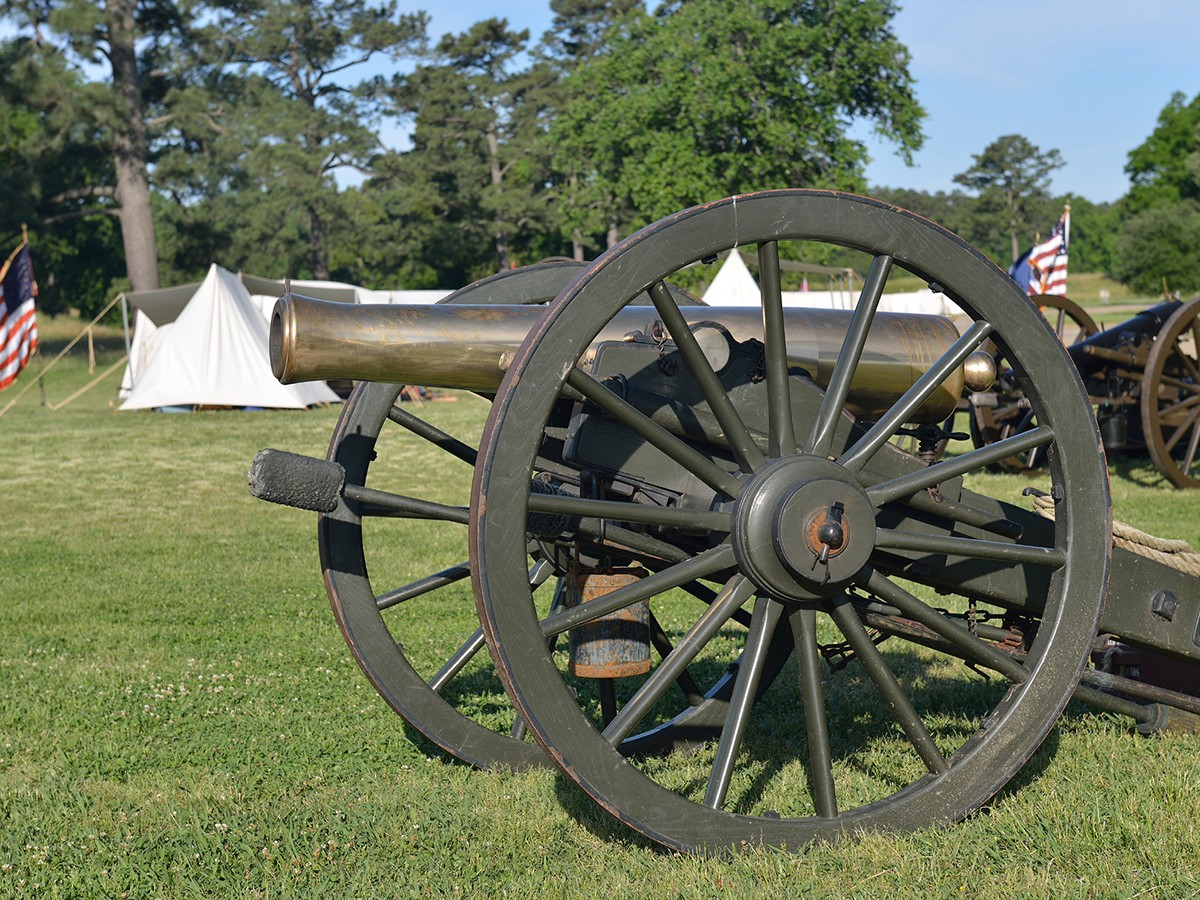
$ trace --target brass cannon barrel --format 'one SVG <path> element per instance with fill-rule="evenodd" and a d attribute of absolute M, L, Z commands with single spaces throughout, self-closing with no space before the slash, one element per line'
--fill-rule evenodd
<path fill-rule="evenodd" d="M 340 378 L 494 392 L 520 344 L 542 315 L 543 307 L 507 305 L 359 305 L 315 300 L 288 293 L 277 302 L 270 325 L 270 353 L 273 372 L 282 383 Z M 853 381 L 849 401 L 854 410 L 870 415 L 883 411 L 904 393 L 959 337 L 954 324 L 942 316 L 878 313 Z M 851 316 L 851 311 L 793 308 L 785 309 L 789 361 L 808 372 L 819 386 L 827 386 Z M 680 310 L 702 344 L 719 354 L 725 330 L 736 341 L 762 338 L 762 317 L 760 308 L 691 306 Z M 594 342 L 621 340 L 633 332 L 651 333 L 658 320 L 653 306 L 628 306 L 609 323 Z M 942 422 L 954 411 L 962 391 L 963 375 L 960 367 L 921 408 L 917 421 Z"/>

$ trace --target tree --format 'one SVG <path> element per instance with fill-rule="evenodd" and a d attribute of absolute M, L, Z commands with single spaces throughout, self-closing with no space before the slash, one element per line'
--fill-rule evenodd
<path fill-rule="evenodd" d="M 375 132 L 385 108 L 385 78 L 371 75 L 356 81 L 348 74 L 379 56 L 396 62 L 419 50 L 425 41 L 426 14 L 397 14 L 395 0 L 324 0 L 320 3 L 293 3 L 282 0 L 248 0 L 211 11 L 209 24 L 198 32 L 200 52 L 187 65 L 209 68 L 209 84 L 221 82 L 225 100 L 211 114 L 213 134 L 209 141 L 223 165 L 220 173 L 203 168 L 193 170 L 217 223 L 226 226 L 237 217 L 253 226 L 246 235 L 270 271 L 281 275 L 307 274 L 319 279 L 330 279 L 331 234 L 343 216 L 334 172 L 346 168 L 367 175 L 382 149 Z M 243 200 L 224 196 L 230 186 L 236 187 Z M 294 253 L 297 246 L 307 248 L 302 259 Z"/>
<path fill-rule="evenodd" d="M 1168 289 L 1193 291 L 1200 288 L 1200 264 L 1195 250 L 1200 244 L 1200 94 L 1188 103 L 1184 94 L 1176 92 L 1160 113 L 1156 127 L 1149 137 L 1129 154 L 1126 169 L 1132 183 L 1130 191 L 1120 204 L 1121 224 L 1117 239 L 1115 273 L 1119 280 L 1143 291 L 1157 293 L 1166 278 Z"/>
<path fill-rule="evenodd" d="M 890 29 L 896 6 L 887 0 L 862 0 L 854 3 L 693 0 L 664 3 L 653 16 L 634 12 L 610 29 L 606 50 L 567 78 L 571 102 L 561 109 L 553 128 L 560 171 L 589 173 L 600 193 L 611 196 L 611 211 L 631 209 L 632 224 L 655 219 L 685 206 L 737 192 L 787 186 L 863 189 L 866 148 L 847 134 L 852 119 L 866 119 L 906 157 L 921 145 L 921 108 L 914 97 L 907 52 Z"/>
<path fill-rule="evenodd" d="M 1133 182 L 1126 199 L 1126 210 L 1135 214 L 1162 203 L 1177 203 L 1183 200 L 1200 200 L 1200 93 L 1188 102 L 1183 92 L 1176 92 L 1161 112 L 1155 130 L 1143 143 L 1129 153 L 1125 171 Z"/>
<path fill-rule="evenodd" d="M 1003 217 L 1011 244 L 1012 263 L 1020 257 L 1021 236 L 1035 216 L 1041 218 L 1049 196 L 1050 174 L 1065 164 L 1058 149 L 1042 151 L 1021 135 L 1007 135 L 999 138 L 974 157 L 973 167 L 954 176 L 955 182 L 977 192 L 983 205 L 998 222 Z"/>
<path fill-rule="evenodd" d="M 644 4 L 639 0 L 552 0 L 553 19 L 538 48 L 538 56 L 550 66 L 555 79 L 547 91 L 551 119 L 568 110 L 575 101 L 567 78 L 603 53 L 614 33 L 629 16 L 645 15 Z M 624 210 L 607 186 L 595 177 L 591 169 L 554 170 L 553 197 L 561 233 L 572 242 L 572 258 L 582 262 L 588 247 L 615 243 Z M 558 161 L 569 166 L 580 161 L 581 157 L 560 153 Z M 546 144 L 553 158 L 556 148 L 552 135 L 546 134 Z M 590 160 L 582 160 L 584 165 L 590 165 Z"/>
<path fill-rule="evenodd" d="M 386 192 L 396 225 L 395 237 L 433 268 L 440 283 L 451 286 L 510 267 L 518 254 L 545 231 L 548 177 L 544 148 L 540 141 L 544 104 L 543 90 L 550 80 L 549 69 L 540 63 L 521 70 L 516 64 L 529 39 L 528 31 L 513 32 L 502 18 L 481 21 L 460 35 L 444 35 L 434 48 L 433 61 L 396 80 L 393 96 L 398 110 L 413 120 L 412 147 L 381 162 L 369 188 Z"/>
<path fill-rule="evenodd" d="M 871 186 L 870 195 L 918 214 L 960 235 L 964 235 L 973 230 L 973 222 L 976 215 L 977 199 L 957 190 L 951 192 L 939 191 L 933 193 L 912 189 Z"/>
<path fill-rule="evenodd" d="M 120 220 L 126 266 L 131 287 L 136 290 L 158 287 L 157 257 L 148 168 L 149 139 L 144 102 L 147 74 L 162 53 L 164 40 L 183 26 L 180 14 L 171 0 L 103 0 L 99 3 L 84 0 L 2 0 L 0 14 L 28 29 L 33 41 L 46 58 L 59 57 L 78 70 L 103 64 L 109 69 L 108 82 L 85 85 L 75 110 L 103 133 L 104 149 L 110 156 L 115 177 L 111 185 L 90 185 L 93 197 L 115 200 Z M 107 214 L 107 207 L 100 206 L 98 213 Z"/>
<path fill-rule="evenodd" d="M 1136 214 L 1124 223 L 1118 242 L 1118 260 L 1115 273 L 1118 280 L 1142 292 L 1153 295 L 1161 292 L 1165 284 L 1168 290 L 1190 293 L 1200 290 L 1200 257 L 1195 250 L 1200 244 L 1200 202 L 1184 200 L 1177 203 L 1158 203 Z"/>
<path fill-rule="evenodd" d="M 630 14 L 645 11 L 643 0 L 550 0 L 550 8 L 554 14 L 550 27 L 541 39 L 541 53 L 544 59 L 559 61 L 566 70 L 576 68 L 574 64 L 592 59 L 602 52 L 614 27 Z"/>
<path fill-rule="evenodd" d="M 111 163 L 95 149 L 105 139 L 75 107 L 86 86 L 60 56 L 43 54 L 31 40 L 20 38 L 0 43 L 0 194 L 6 201 L 0 208 L 0 245 L 8 252 L 17 243 L 23 226 L 28 226 L 40 288 L 38 307 L 47 312 L 63 312 L 74 306 L 89 317 L 109 299 L 113 282 L 124 277 L 117 209 L 113 199 Z"/>

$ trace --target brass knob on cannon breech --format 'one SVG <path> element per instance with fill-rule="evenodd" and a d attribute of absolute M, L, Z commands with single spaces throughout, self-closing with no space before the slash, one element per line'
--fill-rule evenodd
<path fill-rule="evenodd" d="M 316 300 L 289 293 L 278 301 L 270 324 L 270 353 L 273 372 L 282 383 L 340 378 L 487 392 L 495 392 L 522 341 L 541 318 L 543 307 L 510 305 L 359 305 Z M 959 337 L 954 324 L 942 316 L 879 313 L 850 388 L 849 407 L 868 416 L 893 404 Z M 790 364 L 806 371 L 817 385 L 826 387 L 852 313 L 844 310 L 789 308 L 785 310 Z M 680 307 L 686 321 L 710 352 L 710 360 L 718 371 L 727 348 L 723 333 L 738 342 L 762 338 L 762 317 L 759 307 Z M 651 333 L 657 314 L 653 307 L 626 306 L 592 342 L 593 349 L 602 342 L 628 340 L 630 335 Z M 913 421 L 942 423 L 955 409 L 965 381 L 961 366 L 919 410 Z"/>

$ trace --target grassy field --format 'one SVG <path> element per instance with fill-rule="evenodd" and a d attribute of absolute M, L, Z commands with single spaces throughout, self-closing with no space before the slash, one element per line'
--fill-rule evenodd
<path fill-rule="evenodd" d="M 554 772 L 484 773 L 453 763 L 413 739 L 357 670 L 328 611 L 318 565 L 313 515 L 263 504 L 247 494 L 244 474 L 256 450 L 267 445 L 321 456 L 339 412 L 154 414 L 113 412 L 116 377 L 57 413 L 39 406 L 36 389 L 0 420 L 6 529 L 0 548 L 0 897 L 671 896 L 1175 897 L 1200 894 L 1200 736 L 1140 737 L 1126 721 L 1073 705 L 1029 766 L 988 806 L 958 826 L 902 836 L 876 835 L 795 855 L 760 851 L 729 859 L 697 859 L 661 851 L 595 809 Z M 1200 544 L 1196 498 L 1169 488 L 1148 464 L 1122 465 L 1113 474 L 1116 516 L 1145 529 Z M 483 401 L 464 396 L 458 403 L 426 404 L 428 416 L 466 439 L 477 434 L 487 410 Z M 89 380 L 84 363 L 72 357 L 48 377 L 47 396 L 55 403 Z M 462 490 L 456 470 L 424 474 Z M 415 535 L 407 554 L 424 564 L 428 549 Z M 1016 480 L 996 477 L 997 492 L 1014 491 Z M 100 368 L 119 351 L 101 350 Z"/>

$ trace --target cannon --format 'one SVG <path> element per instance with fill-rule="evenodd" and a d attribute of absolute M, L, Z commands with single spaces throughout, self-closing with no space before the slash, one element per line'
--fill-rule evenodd
<path fill-rule="evenodd" d="M 1075 364 L 1051 328 L 1008 277 L 964 241 L 923 219 L 877 201 L 833 192 L 790 190 L 738 196 L 677 213 L 636 233 L 590 264 L 511 272 L 471 287 L 429 317 L 425 356 L 410 357 L 413 311 L 327 310 L 287 296 L 272 320 L 272 364 L 286 377 L 361 376 L 323 460 L 264 450 L 251 468 L 252 490 L 263 498 L 318 511 L 321 562 L 335 616 L 360 665 L 383 696 L 412 726 L 451 754 L 482 767 L 553 764 L 617 819 L 670 848 L 709 853 L 755 844 L 789 849 L 869 829 L 913 829 L 963 818 L 1000 790 L 1037 749 L 1072 696 L 1133 718 L 1142 730 L 1195 727 L 1199 710 L 1200 604 L 1195 556 L 1176 546 L 1144 551 L 1129 533 L 1115 546 L 1105 457 L 1097 421 Z M 854 312 L 829 317 L 782 308 L 781 244 L 829 242 L 867 255 L 870 269 Z M 455 523 L 467 533 L 462 562 L 398 585 L 374 583 L 364 528 L 397 518 Z M 461 351 L 488 380 L 448 384 L 488 394 L 493 401 L 478 447 L 434 428 L 395 402 L 403 380 L 453 381 L 457 368 L 436 361 Z M 940 426 L 963 384 L 980 394 L 995 375 L 984 342 L 994 342 L 1034 416 L 1030 428 L 973 448 Z M 756 246 L 762 297 L 753 328 L 671 286 L 686 269 L 729 248 Z M 385 431 L 446 451 L 473 469 L 469 498 L 458 504 L 413 496 L 401 474 L 375 479 Z M 883 315 L 876 309 L 889 277 L 898 268 L 919 276 L 965 311 L 964 325 Z M 440 615 L 470 595 L 477 617 L 441 661 L 416 663 L 404 630 L 414 615 Z M 1045 456 L 1045 488 L 1032 498 L 988 496 L 988 469 L 1035 449 Z M 1114 646 L 1151 653 L 1186 669 L 1184 689 L 1089 659 Z M 916 432 L 924 443 L 950 442 L 941 457 L 903 449 Z M 501 712 L 483 685 L 496 676 L 512 707 Z M 518 321 L 525 333 L 516 346 L 493 338 Z M 482 324 L 489 314 L 502 324 L 490 338 Z M 536 314 L 516 308 L 548 301 Z"/>
<path fill-rule="evenodd" d="M 1200 312 L 1200 296 L 1189 301 L 1169 300 L 1139 312 L 1126 321 L 1102 331 L 1084 310 L 1064 297 L 1035 297 L 1064 337 L 1097 415 L 1106 452 L 1111 456 L 1148 454 L 1156 468 L 1168 481 L 1180 488 L 1200 488 L 1200 344 L 1197 317 Z M 996 354 L 999 377 L 990 390 L 969 394 L 970 430 L 977 447 L 1033 427 L 1035 418 L 1002 356 Z M 1039 450 L 1002 461 L 998 467 L 1011 471 L 1035 471 L 1045 459 Z"/>

